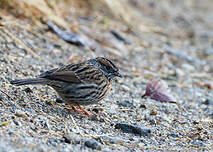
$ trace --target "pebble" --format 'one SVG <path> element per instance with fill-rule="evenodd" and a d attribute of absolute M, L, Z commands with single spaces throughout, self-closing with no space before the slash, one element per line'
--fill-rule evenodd
<path fill-rule="evenodd" d="M 101 146 L 97 141 L 93 139 L 88 139 L 90 140 L 85 141 L 85 146 L 87 146 L 87 147 L 92 149 L 101 150 Z"/>
<path fill-rule="evenodd" d="M 64 142 L 70 144 L 80 144 L 81 139 L 79 138 L 81 137 L 76 136 L 72 136 L 68 134 L 64 134 L 66 135 L 62 135 L 64 136 L 62 137 Z"/>
<path fill-rule="evenodd" d="M 203 142 L 199 140 L 195 140 L 197 141 L 194 141 L 190 144 L 194 145 L 199 146 L 204 146 Z"/>
<path fill-rule="evenodd" d="M 206 98 L 208 99 L 204 99 L 204 102 L 203 100 L 202 104 L 209 105 L 213 105 L 213 100 Z"/>
<path fill-rule="evenodd" d="M 21 123 L 19 121 L 13 120 L 13 123 L 18 126 L 21 126 Z"/>
<path fill-rule="evenodd" d="M 0 101 L 4 101 L 4 97 L 0 94 Z"/>
<path fill-rule="evenodd" d="M 148 136 L 152 135 L 151 134 L 151 131 L 152 129 L 148 127 L 143 127 L 130 124 L 122 123 L 118 123 L 115 125 L 115 129 L 119 129 L 126 133 L 132 133 L 136 135 L 145 136 L 143 137 Z"/>
<path fill-rule="evenodd" d="M 121 143 L 125 141 L 121 139 L 122 138 L 116 137 L 102 136 L 101 138 L 102 140 L 111 144 Z"/>
<path fill-rule="evenodd" d="M 28 115 L 24 114 L 26 113 L 20 110 L 15 110 L 15 116 L 20 117 L 26 117 Z"/>
<path fill-rule="evenodd" d="M 33 93 L 32 89 L 28 87 L 27 88 L 23 90 L 27 93 Z"/>
<path fill-rule="evenodd" d="M 118 103 L 118 105 L 126 107 L 133 107 L 133 103 L 129 102 L 131 101 L 125 100 L 123 101 Z"/>
<path fill-rule="evenodd" d="M 187 51 L 183 51 L 179 49 L 173 48 L 167 45 L 164 45 L 163 47 L 166 53 L 170 54 L 171 55 L 175 56 L 181 60 L 184 60 L 190 63 L 202 65 L 204 65 L 206 62 L 192 56 L 187 53 L 185 52 Z M 190 65 L 186 64 L 184 65 L 188 66 Z M 190 67 L 194 68 L 191 66 L 190 66 Z"/>
<path fill-rule="evenodd" d="M 63 138 L 64 142 L 70 144 L 72 142 L 72 138 L 68 135 L 64 135 Z"/>
<path fill-rule="evenodd" d="M 176 134 L 173 133 L 169 135 L 174 138 L 178 138 L 178 134 Z"/>
<path fill-rule="evenodd" d="M 47 144 L 51 145 L 55 147 L 60 143 L 60 140 L 55 138 L 50 138 L 47 140 Z"/>
<path fill-rule="evenodd" d="M 212 120 L 213 118 L 213 113 L 212 113 L 209 115 Z"/>

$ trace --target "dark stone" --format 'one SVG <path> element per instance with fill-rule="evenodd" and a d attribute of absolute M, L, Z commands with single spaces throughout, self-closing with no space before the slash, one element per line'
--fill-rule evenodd
<path fill-rule="evenodd" d="M 91 110 L 95 112 L 95 113 L 99 113 L 103 111 L 103 109 L 101 108 L 95 107 Z"/>
<path fill-rule="evenodd" d="M 4 101 L 4 98 L 1 94 L 0 97 L 0 101 Z"/>
<path fill-rule="evenodd" d="M 193 64 L 201 65 L 205 65 L 206 63 L 206 61 L 201 60 L 192 56 L 188 54 L 184 51 L 182 51 L 178 49 L 173 48 L 167 45 L 164 45 L 163 48 L 165 51 L 167 53 L 171 55 L 175 56 L 181 60 L 183 60 Z"/>
<path fill-rule="evenodd" d="M 173 133 L 169 135 L 174 138 L 178 138 L 178 134 L 176 134 Z"/>
<path fill-rule="evenodd" d="M 133 103 L 130 102 L 130 101 L 124 100 L 126 101 L 119 102 L 118 105 L 126 107 L 133 107 Z"/>
<path fill-rule="evenodd" d="M 60 140 L 55 138 L 50 138 L 47 140 L 47 144 L 50 145 L 54 146 L 55 148 L 60 142 Z"/>
<path fill-rule="evenodd" d="M 88 139 L 90 140 L 85 141 L 85 146 L 87 146 L 87 147 L 92 149 L 101 150 L 101 146 L 97 141 L 93 139 Z"/>
<path fill-rule="evenodd" d="M 142 104 L 141 103 L 140 108 L 145 109 L 147 109 L 146 105 Z"/>
<path fill-rule="evenodd" d="M 64 136 L 63 134 L 63 139 L 62 139 L 65 143 L 70 144 L 80 144 L 81 139 L 75 136 L 71 136 L 67 134 L 65 134 Z"/>
<path fill-rule="evenodd" d="M 95 108 L 91 110 L 95 112 L 95 113 L 99 113 L 99 110 Z"/>
<path fill-rule="evenodd" d="M 199 140 L 195 140 L 197 141 L 193 141 L 192 144 L 193 145 L 200 146 L 204 146 L 203 142 Z"/>
<path fill-rule="evenodd" d="M 213 113 L 212 113 L 209 115 L 212 120 L 213 118 Z"/>
<path fill-rule="evenodd" d="M 64 135 L 63 138 L 64 142 L 70 144 L 72 141 L 72 137 L 71 139 L 69 135 Z"/>
<path fill-rule="evenodd" d="M 53 44 L 53 47 L 56 48 L 60 49 L 61 47 L 61 45 L 59 44 Z"/>
<path fill-rule="evenodd" d="M 33 93 L 32 89 L 28 87 L 23 90 L 27 93 Z"/>
<path fill-rule="evenodd" d="M 136 135 L 145 136 L 150 136 L 151 134 L 151 128 L 146 127 L 142 127 L 134 125 L 123 123 L 118 123 L 115 125 L 115 129 L 119 129 L 126 133 L 132 133 Z"/>
<path fill-rule="evenodd" d="M 126 44 L 131 44 L 131 42 L 125 38 L 119 33 L 116 31 L 112 29 L 111 31 L 110 31 L 113 36 L 120 41 L 124 42 Z"/>
<path fill-rule="evenodd" d="M 81 36 L 76 33 L 72 32 L 68 32 L 61 29 L 56 25 L 53 23 L 49 21 L 48 20 L 47 24 L 50 30 L 51 29 L 57 36 L 58 34 L 58 37 L 71 44 L 78 46 L 85 46 L 84 42 L 81 37 Z"/>
<path fill-rule="evenodd" d="M 209 105 L 213 105 L 213 100 L 209 99 L 205 99 L 202 103 L 202 104 Z"/>
<path fill-rule="evenodd" d="M 198 123 L 200 122 L 196 121 L 191 122 L 195 125 L 200 124 Z"/>
<path fill-rule="evenodd" d="M 115 144 L 119 142 L 120 142 L 120 138 L 118 137 L 111 137 L 107 136 L 103 136 L 102 135 L 101 140 L 106 142 L 106 141 L 111 144 Z"/>

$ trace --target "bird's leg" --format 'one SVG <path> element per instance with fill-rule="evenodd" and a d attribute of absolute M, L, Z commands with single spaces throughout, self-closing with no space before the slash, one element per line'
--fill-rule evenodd
<path fill-rule="evenodd" d="M 80 107 L 80 105 L 76 104 L 76 106 L 78 106 L 79 108 L 79 109 L 75 107 L 74 105 L 66 105 L 66 107 L 69 107 L 70 108 L 71 106 L 72 110 L 74 110 L 75 112 L 82 113 L 88 116 L 88 117 L 91 117 L 93 115 L 87 112 L 86 110 L 84 110 L 82 107 Z M 67 109 L 67 110 L 70 110 L 70 109 Z M 79 110 L 80 109 L 80 110 Z"/>
<path fill-rule="evenodd" d="M 92 117 L 92 114 L 87 111 L 78 104 L 76 104 L 82 112 L 83 113 L 89 117 Z"/>

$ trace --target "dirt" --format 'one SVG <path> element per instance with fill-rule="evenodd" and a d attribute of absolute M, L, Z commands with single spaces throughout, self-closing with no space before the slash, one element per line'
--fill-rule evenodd
<path fill-rule="evenodd" d="M 91 16 L 78 16 L 75 20 L 79 25 L 77 33 L 83 37 L 87 47 L 81 47 L 65 42 L 48 29 L 47 24 L 35 25 L 28 19 L 16 18 L 14 22 L 9 22 L 0 28 L 0 130 L 0 151 L 102 151 L 213 151 L 213 61 L 213 17 L 211 1 L 197 1 L 196 5 L 185 1 L 146 1 L 142 3 L 138 0 L 130 2 L 137 9 L 141 11 L 141 17 L 148 19 L 159 27 L 159 31 L 139 33 L 132 31 L 124 24 L 115 19 L 107 19 L 101 12 L 98 18 Z M 56 93 L 51 87 L 38 85 L 34 86 L 13 86 L 8 81 L 12 79 L 34 77 L 47 70 L 67 64 L 79 62 L 102 55 L 112 60 L 119 68 L 123 76 L 114 81 L 110 94 L 98 104 L 84 107 L 95 116 L 91 118 L 66 110 L 63 103 L 58 102 Z M 179 105 L 160 102 L 147 98 L 141 98 L 145 91 L 147 82 L 153 78 L 163 79 L 168 84 Z M 111 30 L 116 31 L 125 41 L 112 34 Z"/>

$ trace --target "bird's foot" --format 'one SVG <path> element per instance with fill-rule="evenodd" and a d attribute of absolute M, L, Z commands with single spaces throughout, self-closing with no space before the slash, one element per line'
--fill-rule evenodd
<path fill-rule="evenodd" d="M 73 105 L 67 105 L 67 107 L 71 107 L 73 111 L 84 114 L 89 117 L 90 117 L 94 116 L 79 105 L 78 104 L 76 105 L 80 108 L 79 109 L 77 108 Z M 69 108 L 68 110 L 70 110 Z"/>

